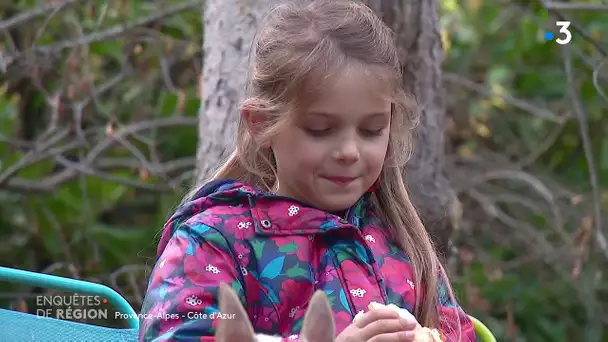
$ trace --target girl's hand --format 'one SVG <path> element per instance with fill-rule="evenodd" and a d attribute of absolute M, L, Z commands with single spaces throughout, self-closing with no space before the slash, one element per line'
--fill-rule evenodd
<path fill-rule="evenodd" d="M 410 342 L 414 341 L 417 322 L 414 318 L 401 318 L 398 313 L 392 310 L 383 308 L 369 311 L 360 316 L 337 336 L 335 342 Z"/>

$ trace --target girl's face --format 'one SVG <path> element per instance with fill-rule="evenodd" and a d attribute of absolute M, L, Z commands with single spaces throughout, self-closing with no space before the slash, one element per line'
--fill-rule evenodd
<path fill-rule="evenodd" d="M 271 142 L 277 164 L 279 187 L 278 194 L 295 198 L 328 211 L 341 211 L 354 204 L 373 184 L 378 178 L 382 169 L 389 141 L 391 114 L 391 100 L 380 95 L 364 73 L 348 72 L 339 78 L 332 86 L 324 90 L 319 98 L 303 113 L 297 115 Z"/>

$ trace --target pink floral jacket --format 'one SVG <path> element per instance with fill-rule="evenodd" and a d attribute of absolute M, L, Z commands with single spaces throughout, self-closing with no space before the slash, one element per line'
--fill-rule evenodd
<path fill-rule="evenodd" d="M 308 301 L 316 289 L 322 289 L 328 296 L 334 313 L 337 335 L 349 325 L 357 312 L 366 310 L 370 302 L 393 304 L 413 312 L 415 301 L 415 289 L 410 262 L 406 255 L 390 241 L 385 227 L 369 208 L 369 193 L 365 194 L 349 211 L 345 219 L 288 198 L 268 194 L 231 180 L 219 180 L 207 184 L 186 204 L 179 209 L 166 224 L 158 249 L 158 259 L 151 276 L 141 315 L 140 340 L 145 341 L 213 341 L 217 320 L 209 319 L 211 313 L 218 312 L 218 287 L 221 282 L 229 283 L 240 298 L 257 333 L 281 335 L 287 340 L 297 340 Z M 440 313 L 445 317 L 440 329 L 449 341 L 457 341 L 456 324 L 460 320 L 463 341 L 476 341 L 472 322 L 459 305 L 447 299 L 444 282 L 438 289 L 440 297 Z"/>

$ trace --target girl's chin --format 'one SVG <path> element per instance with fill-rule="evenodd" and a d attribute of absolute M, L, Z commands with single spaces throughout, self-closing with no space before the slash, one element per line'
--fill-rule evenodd
<path fill-rule="evenodd" d="M 319 196 L 317 200 L 319 203 L 317 206 L 329 212 L 338 212 L 346 210 L 357 202 L 362 194 L 354 193 L 346 193 L 340 194 L 325 190 L 323 195 Z"/>

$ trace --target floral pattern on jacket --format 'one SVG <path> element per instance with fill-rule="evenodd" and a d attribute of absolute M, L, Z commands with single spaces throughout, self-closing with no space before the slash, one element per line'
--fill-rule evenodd
<path fill-rule="evenodd" d="M 140 340 L 145 341 L 213 341 L 217 320 L 205 318 L 218 311 L 218 289 L 221 282 L 229 283 L 240 298 L 257 333 L 283 336 L 287 340 L 297 340 L 309 298 L 318 289 L 322 289 L 328 296 L 334 315 L 337 335 L 349 325 L 358 311 L 366 311 L 370 302 L 393 304 L 413 312 L 416 292 L 411 264 L 406 255 L 392 243 L 385 227 L 370 208 L 368 192 L 349 210 L 345 219 L 309 206 L 292 199 L 265 193 L 232 180 L 217 180 L 206 185 L 171 217 L 165 226 L 158 248 L 158 260 L 152 272 L 142 310 Z M 462 330 L 462 341 L 475 341 L 473 323 L 457 303 L 450 302 L 445 292 L 445 283 L 439 282 L 440 312 L 444 317 L 439 330 L 451 341 L 457 341 L 456 327 L 459 320 Z"/>

